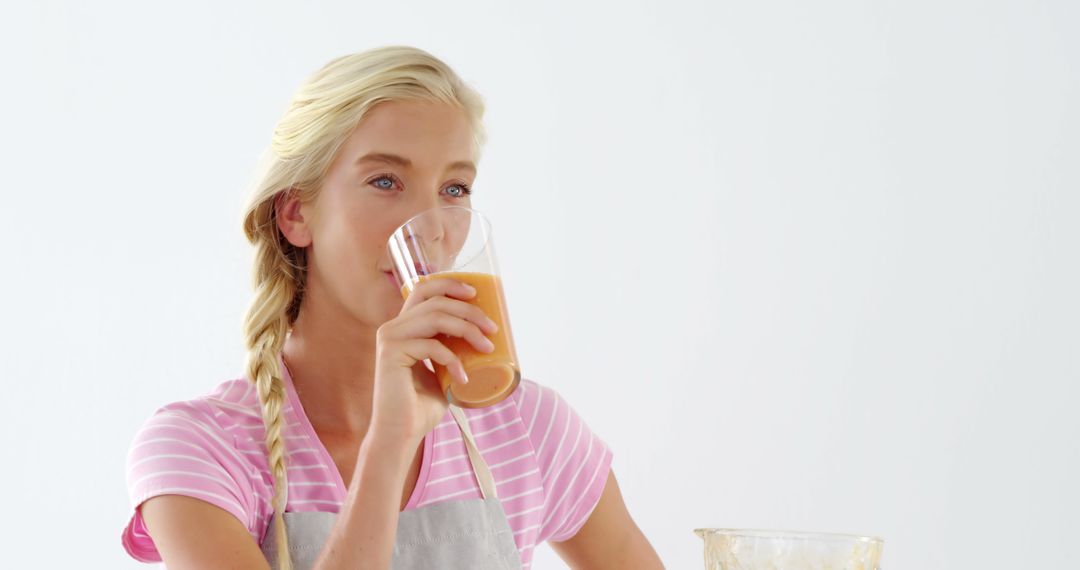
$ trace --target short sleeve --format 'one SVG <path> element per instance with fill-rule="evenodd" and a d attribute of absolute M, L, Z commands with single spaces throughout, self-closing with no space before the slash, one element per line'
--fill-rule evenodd
<path fill-rule="evenodd" d="M 132 510 L 130 519 L 122 534 L 122 545 L 132 557 L 143 562 L 160 562 L 161 558 L 144 524 L 138 508 L 145 500 L 159 495 L 172 494 L 184 495 L 206 501 L 232 514 L 257 538 L 255 527 L 256 514 L 252 466 L 237 450 L 232 437 L 214 421 L 212 412 L 198 401 L 172 403 L 156 411 L 139 429 L 130 445 L 126 466 L 127 487 Z"/>
<path fill-rule="evenodd" d="M 539 540 L 563 541 L 573 537 L 584 524 L 598 502 L 603 490 L 611 467 L 612 453 L 608 445 L 598 436 L 592 432 L 584 420 L 556 390 L 528 380 L 523 380 L 518 400 L 519 414 L 524 422 L 537 459 L 545 492 L 544 515 L 540 527 Z"/>

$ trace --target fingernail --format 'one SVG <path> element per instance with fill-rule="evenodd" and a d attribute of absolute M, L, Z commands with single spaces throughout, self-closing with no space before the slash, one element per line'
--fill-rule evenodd
<path fill-rule="evenodd" d="M 460 375 L 464 383 L 468 384 L 469 380 L 469 379 L 463 365 L 459 365 L 458 367 L 460 372 Z"/>
<path fill-rule="evenodd" d="M 471 294 L 475 295 L 476 293 L 477 292 L 475 288 L 467 284 L 463 284 L 465 288 L 465 290 Z"/>
<path fill-rule="evenodd" d="M 489 318 L 487 320 L 488 327 L 493 333 L 498 331 L 500 329 L 499 328 L 496 322 Z"/>
<path fill-rule="evenodd" d="M 488 352 L 494 351 L 495 347 L 494 343 L 488 339 L 484 338 L 485 343 L 484 344 L 487 349 Z"/>

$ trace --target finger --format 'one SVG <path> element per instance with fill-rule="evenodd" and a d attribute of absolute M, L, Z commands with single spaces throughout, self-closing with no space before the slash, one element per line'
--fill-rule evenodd
<path fill-rule="evenodd" d="M 468 379 L 461 361 L 452 351 L 441 342 L 435 339 L 412 339 L 402 343 L 402 351 L 415 362 L 425 359 L 429 359 L 446 367 L 457 380 L 463 384 L 467 383 Z"/>
<path fill-rule="evenodd" d="M 457 280 L 449 278 L 437 278 L 423 281 L 415 286 L 408 296 L 401 309 L 402 313 L 434 297 L 441 296 L 450 296 L 462 299 L 469 299 L 474 297 L 476 293 L 475 289 L 469 285 Z"/>
<path fill-rule="evenodd" d="M 488 353 L 494 351 L 494 345 L 484 334 L 482 330 L 473 323 L 451 314 L 437 311 L 404 317 L 395 326 L 394 334 L 400 338 L 430 338 L 440 334 L 466 339 L 477 351 Z"/>
<path fill-rule="evenodd" d="M 411 313 L 419 315 L 434 312 L 444 312 L 474 323 L 488 334 L 493 334 L 499 330 L 496 322 L 487 316 L 481 308 L 469 302 L 450 298 L 443 296 L 436 296 L 417 306 Z"/>

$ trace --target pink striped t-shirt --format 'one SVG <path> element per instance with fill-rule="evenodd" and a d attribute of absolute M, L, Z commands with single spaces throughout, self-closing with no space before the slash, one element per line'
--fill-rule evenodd
<path fill-rule="evenodd" d="M 193 399 L 166 404 L 145 421 L 132 441 L 127 460 L 127 485 L 133 512 L 122 533 L 122 544 L 131 557 L 147 563 L 161 560 L 136 507 L 148 498 L 165 494 L 183 494 L 210 502 L 235 515 L 260 544 L 271 516 L 272 482 L 264 449 L 264 430 L 257 396 L 251 381 L 241 378 L 225 381 L 211 391 Z M 525 568 L 530 566 L 535 545 L 544 541 L 562 541 L 574 536 L 592 512 L 604 488 L 612 458 L 611 450 L 556 391 L 525 378 L 509 399 L 490 407 L 464 410 L 481 455 L 489 465 Z M 347 493 L 339 472 L 307 419 L 286 368 L 282 368 L 287 393 L 283 432 L 287 451 L 288 497 L 286 511 L 320 511 L 339 512 Z M 413 509 L 445 501 L 481 498 L 460 429 L 448 411 L 439 425 L 425 437 L 421 467 L 416 485 L 405 509 Z"/>

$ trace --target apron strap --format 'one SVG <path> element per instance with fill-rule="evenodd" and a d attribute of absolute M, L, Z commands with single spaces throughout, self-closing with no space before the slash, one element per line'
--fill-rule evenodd
<path fill-rule="evenodd" d="M 457 406 L 452 404 L 448 407 L 459 425 L 463 434 L 472 467 L 484 498 L 497 498 L 496 487 L 491 471 L 479 452 L 472 435 L 469 423 L 462 410 Z"/>

